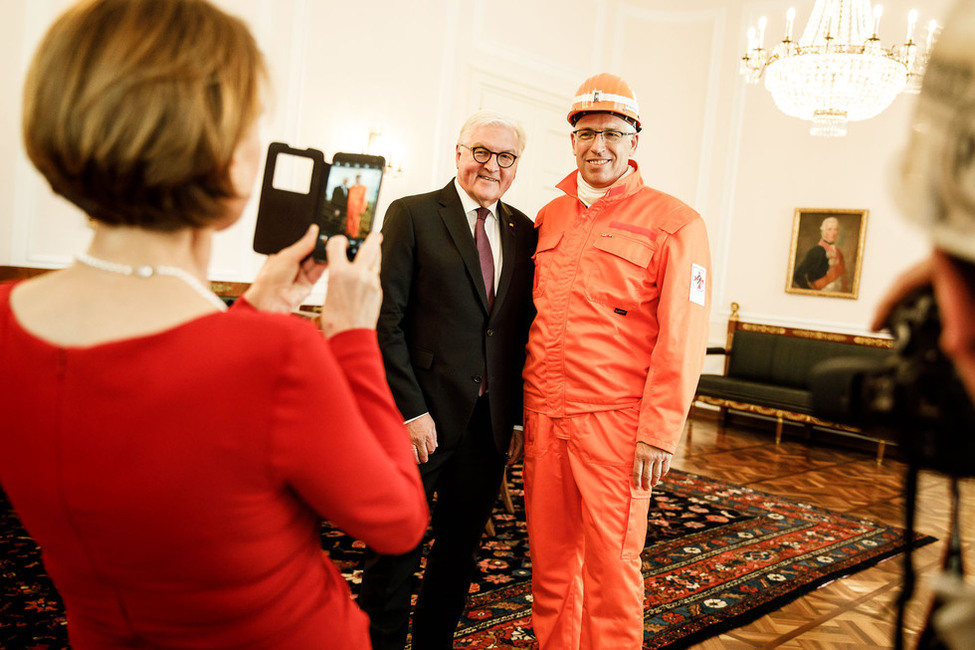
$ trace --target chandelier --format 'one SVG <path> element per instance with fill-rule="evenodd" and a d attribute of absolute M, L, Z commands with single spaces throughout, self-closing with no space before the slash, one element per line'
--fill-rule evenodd
<path fill-rule="evenodd" d="M 882 9 L 879 5 L 871 9 L 870 0 L 816 0 L 809 20 L 798 42 L 793 41 L 794 8 L 787 11 L 785 38 L 768 52 L 763 45 L 766 19 L 762 16 L 757 28 L 748 29 L 748 48 L 741 62 L 740 72 L 748 82 L 756 84 L 764 74 L 765 84 L 778 108 L 788 115 L 812 122 L 811 134 L 821 136 L 841 136 L 846 135 L 848 122 L 869 119 L 884 111 L 900 92 L 918 93 L 929 53 L 939 28 L 934 20 L 929 23 L 926 41 L 923 49 L 913 40 L 917 18 L 916 9 L 909 13 L 906 41 L 901 45 L 883 48 L 877 35 Z"/>

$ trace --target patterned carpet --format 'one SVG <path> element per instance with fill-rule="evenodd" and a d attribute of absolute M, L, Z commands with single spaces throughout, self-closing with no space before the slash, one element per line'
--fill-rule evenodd
<path fill-rule="evenodd" d="M 854 573 L 905 549 L 905 531 L 703 477 L 674 470 L 654 494 L 650 514 L 650 529 L 643 561 L 646 589 L 645 648 L 684 647 L 755 619 L 836 578 Z M 532 647 L 534 640 L 530 623 L 530 567 L 524 521 L 519 468 L 508 475 L 516 515 L 497 510 L 494 518 L 495 536 L 484 543 L 477 581 L 472 585 L 470 602 L 455 643 L 455 648 Z M 61 603 L 43 572 L 36 547 L 21 529 L 0 492 L 0 649 L 57 650 L 68 647 Z M 356 591 L 360 575 L 362 544 L 325 525 L 322 535 L 323 545 Z M 935 541 L 930 537 L 918 537 L 918 546 Z"/>

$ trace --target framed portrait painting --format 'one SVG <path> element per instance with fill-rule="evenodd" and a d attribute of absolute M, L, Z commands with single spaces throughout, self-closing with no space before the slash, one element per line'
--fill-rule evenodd
<path fill-rule="evenodd" d="M 868 214 L 868 210 L 822 209 L 797 208 L 795 212 L 785 292 L 810 295 L 856 299 L 858 294 Z"/>

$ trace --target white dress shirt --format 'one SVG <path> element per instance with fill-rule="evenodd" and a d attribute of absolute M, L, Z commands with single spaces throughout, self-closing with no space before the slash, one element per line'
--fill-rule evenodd
<path fill-rule="evenodd" d="M 500 226 L 498 216 L 499 201 L 488 207 L 490 213 L 485 220 L 485 230 L 494 260 L 494 285 L 496 293 L 500 278 L 502 266 L 502 251 L 500 241 Z M 455 178 L 454 183 L 468 219 L 469 226 L 473 237 L 477 216 L 477 209 L 482 207 L 468 195 Z"/>

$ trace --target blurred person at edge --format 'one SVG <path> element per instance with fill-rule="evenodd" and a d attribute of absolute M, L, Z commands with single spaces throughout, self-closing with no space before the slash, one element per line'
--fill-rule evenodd
<path fill-rule="evenodd" d="M 525 371 L 525 491 L 532 570 L 532 625 L 541 649 L 642 648 L 644 587 L 640 557 L 646 538 L 651 490 L 666 473 L 683 430 L 706 351 L 710 302 L 710 255 L 705 223 L 699 214 L 680 200 L 645 185 L 634 156 L 641 127 L 637 99 L 626 81 L 606 72 L 587 79 L 577 91 L 567 118 L 572 127 L 571 143 L 578 167 L 557 185 L 563 193 L 538 212 L 534 300 L 537 313 L 530 330 Z"/>
<path fill-rule="evenodd" d="M 267 260 L 251 287 L 229 310 L 205 285 L 212 235 L 239 220 L 262 160 L 257 128 L 266 73 L 262 56 L 245 24 L 204 0 L 92 0 L 71 6 L 46 33 L 29 68 L 24 94 L 23 133 L 28 155 L 56 192 L 79 206 L 95 223 L 90 248 L 66 269 L 0 288 L 0 481 L 28 531 L 43 549 L 44 564 L 66 605 L 70 643 L 75 650 L 118 648 L 370 648 L 367 617 L 353 602 L 346 582 L 321 550 L 321 519 L 387 553 L 405 552 L 421 539 L 429 514 L 407 434 L 386 385 L 375 329 L 380 303 L 380 235 L 369 236 L 353 264 L 346 259 L 344 237 L 327 245 L 330 279 L 320 328 L 287 313 L 301 303 L 326 268 L 307 260 L 318 234 L 313 227 L 299 242 Z"/>
<path fill-rule="evenodd" d="M 904 216 L 928 233 L 934 247 L 930 256 L 901 275 L 878 305 L 872 325 L 875 330 L 882 329 L 894 307 L 915 288 L 929 284 L 933 286 L 942 324 L 940 347 L 952 361 L 969 395 L 975 398 L 975 152 L 971 145 L 975 138 L 975 35 L 975 0 L 961 0 L 952 7 L 944 22 L 945 26 L 934 47 L 924 78 L 906 151 L 892 184 Z M 975 646 L 975 588 L 956 577 L 944 575 L 938 578 L 935 586 L 944 604 L 935 611 L 932 620 L 938 637 L 953 649 L 966 650 Z"/>

